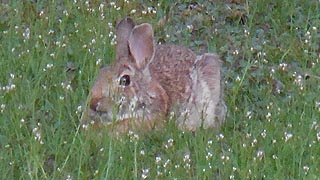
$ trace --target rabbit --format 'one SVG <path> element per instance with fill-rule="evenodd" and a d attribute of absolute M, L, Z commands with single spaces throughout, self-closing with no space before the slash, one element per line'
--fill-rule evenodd
<path fill-rule="evenodd" d="M 217 55 L 212 53 L 208 53 L 198 56 L 188 48 L 176 45 L 155 45 L 153 27 L 147 23 L 136 25 L 132 19 L 127 17 L 121 20 L 116 27 L 116 63 L 112 66 L 106 66 L 101 69 L 92 88 L 88 108 L 84 113 L 81 120 L 83 127 L 87 127 L 90 123 L 99 126 L 110 126 L 117 132 L 125 132 L 129 130 L 149 130 L 163 127 L 164 122 L 170 118 L 175 119 L 175 123 L 179 129 L 183 130 L 194 131 L 201 127 L 205 129 L 210 128 L 218 128 L 225 120 L 227 109 L 226 105 L 223 99 L 223 95 L 221 83 L 221 61 Z"/>

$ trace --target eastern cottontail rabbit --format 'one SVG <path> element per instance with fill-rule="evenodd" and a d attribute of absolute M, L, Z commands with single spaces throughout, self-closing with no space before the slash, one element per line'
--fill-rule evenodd
<path fill-rule="evenodd" d="M 174 114 L 179 129 L 195 131 L 198 127 L 209 128 L 214 128 L 219 126 L 225 119 L 227 108 L 223 99 L 221 89 L 220 61 L 217 55 L 209 53 L 204 54 L 200 56 L 196 56 L 190 49 L 175 45 L 155 45 L 152 26 L 147 23 L 136 25 L 131 18 L 125 18 L 116 26 L 116 35 L 117 39 L 116 52 L 116 64 L 112 67 L 106 67 L 102 68 L 92 88 L 90 100 L 90 108 L 83 115 L 82 122 L 85 125 L 90 122 L 96 124 L 112 125 L 116 131 L 125 131 L 131 129 L 143 129 L 147 130 L 162 125 L 168 118 L 169 114 Z"/>

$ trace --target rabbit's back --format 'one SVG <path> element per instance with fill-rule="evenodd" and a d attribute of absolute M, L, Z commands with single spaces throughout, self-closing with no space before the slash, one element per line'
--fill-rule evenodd
<path fill-rule="evenodd" d="M 186 100 L 186 98 L 190 96 L 191 92 L 192 84 L 192 80 L 190 75 L 194 65 L 196 57 L 195 53 L 194 53 L 188 48 L 175 45 L 158 45 L 155 50 L 154 58 L 152 62 L 151 62 L 149 66 L 152 77 L 157 80 L 166 91 L 171 103 L 169 106 L 182 103 Z"/>

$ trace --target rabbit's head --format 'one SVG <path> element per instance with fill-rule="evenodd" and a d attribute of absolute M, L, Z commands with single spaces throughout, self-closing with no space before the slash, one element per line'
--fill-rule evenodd
<path fill-rule="evenodd" d="M 168 96 L 163 88 L 150 74 L 149 65 L 153 58 L 155 49 L 153 38 L 153 31 L 151 25 L 146 23 L 135 25 L 133 21 L 129 18 L 125 18 L 117 25 L 116 30 L 117 43 L 116 48 L 116 61 L 114 66 L 102 68 L 91 90 L 90 105 L 90 109 L 85 114 L 82 120 L 84 124 L 90 122 L 92 123 L 109 125 L 108 124 L 115 125 L 117 131 L 124 131 L 137 126 L 149 129 L 161 124 L 168 112 Z"/>

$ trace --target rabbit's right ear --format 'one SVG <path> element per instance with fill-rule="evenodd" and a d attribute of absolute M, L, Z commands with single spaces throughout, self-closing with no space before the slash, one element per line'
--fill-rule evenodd
<path fill-rule="evenodd" d="M 134 27 L 129 37 L 129 46 L 130 52 L 133 57 L 136 64 L 137 68 L 141 69 L 145 67 L 151 60 L 154 54 L 154 39 L 153 30 L 151 25 L 147 23 L 144 23 Z"/>
<path fill-rule="evenodd" d="M 116 28 L 116 38 L 117 42 L 116 49 L 116 55 L 118 60 L 121 57 L 126 57 L 129 55 L 128 44 L 128 39 L 132 30 L 135 26 L 135 25 L 134 21 L 130 18 L 123 18 L 118 24 Z"/>

